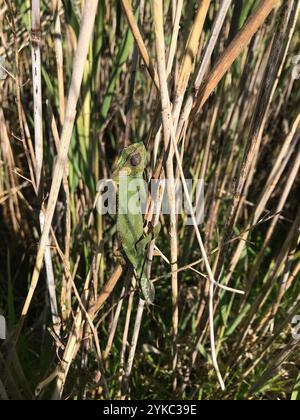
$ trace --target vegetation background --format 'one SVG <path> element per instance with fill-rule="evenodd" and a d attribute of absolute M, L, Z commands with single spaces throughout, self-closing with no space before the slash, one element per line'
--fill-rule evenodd
<path fill-rule="evenodd" d="M 6 317 L 8 337 L 0 346 L 0 399 L 96 399 L 111 398 L 154 399 L 300 399 L 299 339 L 292 337 L 292 320 L 300 311 L 299 275 L 300 269 L 299 227 L 300 103 L 299 67 L 300 41 L 299 0 L 133 0 L 0 0 L 0 262 L 0 313 Z M 114 255 L 118 245 L 115 217 L 100 215 L 96 210 L 97 180 L 110 177 L 113 161 L 121 149 L 134 141 L 144 141 L 149 153 L 148 178 L 189 178 L 205 180 L 205 222 L 199 227 L 186 225 L 186 213 L 176 217 L 174 189 L 171 185 L 167 192 L 171 213 L 169 217 L 160 214 L 161 234 L 148 250 L 149 269 L 156 288 L 156 305 L 148 308 L 142 300 L 131 272 L 120 266 Z M 161 202 L 159 197 L 149 197 L 150 205 L 146 220 L 158 223 L 151 210 Z"/>

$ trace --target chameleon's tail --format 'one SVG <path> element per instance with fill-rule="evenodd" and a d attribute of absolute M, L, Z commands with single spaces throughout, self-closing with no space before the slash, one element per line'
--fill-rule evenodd
<path fill-rule="evenodd" d="M 143 276 L 140 281 L 140 285 L 143 296 L 145 300 L 148 304 L 153 304 L 155 299 L 155 289 L 153 284 L 148 278 Z"/>

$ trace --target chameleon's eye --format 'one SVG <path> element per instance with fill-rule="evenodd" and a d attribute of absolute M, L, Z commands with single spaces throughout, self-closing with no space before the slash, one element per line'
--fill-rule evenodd
<path fill-rule="evenodd" d="M 130 160 L 131 165 L 135 167 L 139 165 L 141 162 L 141 156 L 138 152 L 137 154 L 133 155 Z"/>

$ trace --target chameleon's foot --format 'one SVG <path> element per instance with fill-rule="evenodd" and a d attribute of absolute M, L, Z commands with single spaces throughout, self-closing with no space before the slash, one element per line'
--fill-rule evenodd
<path fill-rule="evenodd" d="M 155 289 L 153 283 L 146 278 L 142 278 L 140 282 L 140 285 L 143 296 L 147 304 L 153 304 L 155 299 Z"/>

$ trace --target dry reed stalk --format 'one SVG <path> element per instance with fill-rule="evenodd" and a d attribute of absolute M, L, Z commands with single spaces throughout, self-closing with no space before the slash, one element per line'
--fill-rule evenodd
<path fill-rule="evenodd" d="M 122 0 L 122 5 L 134 37 L 139 49 L 141 56 L 150 75 L 156 87 L 159 89 L 159 84 L 157 74 L 144 42 L 137 23 L 134 16 L 129 0 Z"/>
<path fill-rule="evenodd" d="M 176 53 L 176 49 L 177 45 L 179 32 L 180 28 L 180 20 L 182 12 L 183 4 L 183 0 L 178 0 L 176 3 L 176 10 L 174 18 L 172 35 L 171 42 L 168 54 L 167 75 L 168 78 L 170 74 L 171 73 Z"/>
<path fill-rule="evenodd" d="M 121 380 L 125 371 L 125 358 L 126 350 L 128 343 L 128 339 L 130 322 L 133 308 L 133 302 L 136 285 L 136 281 L 135 278 L 132 278 L 132 289 L 134 289 L 130 292 L 126 314 L 125 323 L 123 331 L 122 342 L 122 348 L 120 358 L 120 362 Z"/>
<path fill-rule="evenodd" d="M 96 314 L 101 308 L 105 302 L 109 297 L 114 289 L 123 272 L 123 269 L 121 265 L 118 265 L 114 271 L 110 278 L 105 284 L 99 296 L 96 301 L 91 308 L 89 312 L 91 316 L 91 314 Z"/>
<path fill-rule="evenodd" d="M 128 288 L 128 281 L 122 288 L 115 313 L 112 321 L 109 333 L 109 335 L 105 349 L 103 353 L 103 359 L 104 361 L 108 359 L 113 343 L 119 320 L 121 312 L 125 297 L 126 297 L 126 292 Z"/>
<path fill-rule="evenodd" d="M 178 244 L 177 227 L 176 206 L 175 183 L 174 178 L 173 155 L 172 147 L 170 143 L 171 129 L 172 121 L 171 123 L 172 115 L 168 112 L 170 111 L 169 96 L 167 84 L 165 45 L 163 25 L 162 1 L 154 1 L 153 7 L 154 11 L 154 23 L 156 39 L 156 49 L 158 72 L 160 87 L 162 115 L 163 133 L 165 153 L 167 153 L 166 168 L 166 174 L 168 183 L 167 186 L 168 199 L 170 208 L 170 237 L 171 259 L 172 283 L 172 313 L 173 335 L 173 361 L 172 368 L 174 373 L 176 371 L 178 354 L 177 349 L 178 322 L 179 318 L 178 297 L 178 277 L 177 272 Z M 174 388 L 176 388 L 176 378 L 174 384 Z"/>
<path fill-rule="evenodd" d="M 70 202 L 70 195 L 68 179 L 68 164 L 66 167 L 63 177 L 63 188 L 65 193 L 66 199 L 65 201 L 66 207 L 65 211 L 66 215 L 66 223 L 65 246 L 65 259 L 66 269 L 69 273 L 71 271 L 70 266 L 70 256 L 71 234 L 71 225 Z M 61 307 L 62 317 L 63 321 L 66 321 L 71 311 L 71 292 L 72 286 L 70 282 L 68 283 L 64 275 L 63 275 L 61 295 L 60 299 L 61 303 Z M 58 153 L 60 145 L 60 140 L 58 130 L 56 123 L 50 104 L 48 102 L 48 108 L 49 120 L 51 123 L 51 132 L 53 136 L 54 141 L 57 153 Z"/>
<path fill-rule="evenodd" d="M 180 70 L 178 82 L 176 87 L 174 103 L 172 111 L 172 115 L 173 117 L 175 130 L 176 130 L 180 114 L 185 93 L 188 86 L 189 79 L 192 72 L 194 63 L 198 52 L 198 48 L 205 20 L 207 15 L 211 0 L 199 0 L 199 5 L 197 13 L 188 41 L 185 53 Z"/>
<path fill-rule="evenodd" d="M 60 11 L 62 6 L 61 0 L 52 0 L 53 9 L 54 13 L 54 39 L 55 51 L 57 70 L 58 90 L 59 100 L 59 109 L 60 113 L 59 114 L 60 122 L 61 126 L 63 126 L 65 115 L 65 103 L 64 80 L 63 57 L 63 47 L 61 27 Z"/>
<path fill-rule="evenodd" d="M 139 299 L 139 301 L 137 311 L 133 333 L 132 339 L 129 352 L 127 363 L 125 370 L 125 378 L 127 379 L 130 377 L 132 370 L 138 340 L 140 331 L 143 313 L 144 312 L 145 302 L 143 299 Z"/>
<path fill-rule="evenodd" d="M 184 108 L 181 113 L 177 128 L 176 135 L 178 137 L 182 130 L 185 122 L 186 122 L 191 112 L 194 100 L 197 95 L 205 75 L 208 70 L 212 54 L 215 47 L 223 25 L 228 10 L 232 0 L 224 0 L 221 5 L 216 18 L 213 25 L 212 32 L 204 52 L 203 57 L 200 62 L 197 69 L 194 84 L 194 92 L 190 93 L 186 101 L 185 100 Z"/>
<path fill-rule="evenodd" d="M 40 0 L 32 0 L 31 9 L 31 21 L 32 65 L 33 95 L 34 108 L 33 112 L 34 116 L 35 152 L 35 172 L 37 189 L 40 189 L 43 161 L 43 128 L 42 105 L 41 67 L 41 54 L 40 45 L 41 41 L 40 22 Z"/>

